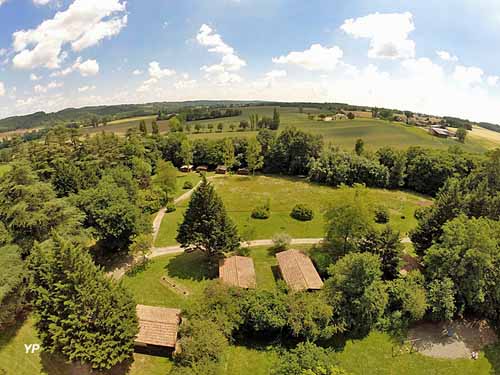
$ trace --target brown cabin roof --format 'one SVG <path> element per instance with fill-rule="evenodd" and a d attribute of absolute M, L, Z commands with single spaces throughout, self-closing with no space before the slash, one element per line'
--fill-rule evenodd
<path fill-rule="evenodd" d="M 221 260 L 219 264 L 219 278 L 225 283 L 243 288 L 256 288 L 256 278 L 253 260 L 249 257 L 237 256 L 232 256 L 232 257 Z"/>
<path fill-rule="evenodd" d="M 310 290 L 320 289 L 323 287 L 323 283 L 310 258 L 302 252 L 298 250 L 288 250 L 276 254 L 279 266 L 282 276 L 287 284 L 293 291 Z"/>
<path fill-rule="evenodd" d="M 176 344 L 178 328 L 180 321 L 180 316 L 181 310 L 172 308 L 167 308 L 141 305 L 137 305 L 136 309 L 139 322 L 139 332 L 135 340 L 136 343 L 141 344 L 155 345 L 174 348 Z"/>

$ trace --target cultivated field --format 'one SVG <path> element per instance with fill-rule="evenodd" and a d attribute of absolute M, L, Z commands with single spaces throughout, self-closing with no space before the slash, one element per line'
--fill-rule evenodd
<path fill-rule="evenodd" d="M 308 119 L 308 113 L 315 114 L 320 113 L 318 109 L 310 108 L 304 108 L 304 113 L 299 113 L 299 108 L 289 107 L 279 108 L 281 117 L 281 129 L 288 127 L 294 127 L 315 134 L 323 135 L 325 143 L 331 143 L 346 149 L 352 149 L 357 139 L 362 138 L 365 142 L 366 148 L 374 150 L 384 146 L 392 146 L 398 148 L 406 148 L 413 145 L 426 147 L 441 148 L 447 148 L 453 145 L 458 145 L 468 151 L 475 152 L 483 152 L 490 148 L 500 145 L 500 140 L 488 139 L 481 137 L 470 137 L 463 145 L 452 139 L 443 139 L 431 136 L 424 129 L 399 123 L 367 118 L 359 118 L 352 120 L 343 120 L 326 122 Z M 243 107 L 241 116 L 209 120 L 205 120 L 189 122 L 191 130 L 188 134 L 191 139 L 206 138 L 213 139 L 238 136 L 249 137 L 254 137 L 258 132 L 250 131 L 241 132 L 237 130 L 240 120 L 249 120 L 249 115 L 254 113 L 260 116 L 272 117 L 274 107 Z M 85 133 L 94 133 L 104 131 L 109 131 L 124 134 L 129 127 L 138 127 L 139 121 L 144 119 L 150 128 L 150 124 L 154 116 L 121 120 L 111 123 L 104 127 L 84 129 Z M 198 133 L 194 130 L 196 122 L 205 125 L 213 124 L 214 128 L 211 133 L 206 127 L 204 132 Z M 159 121 L 160 131 L 164 132 L 168 130 L 168 121 Z M 222 132 L 215 131 L 218 123 L 222 123 L 224 127 Z M 235 131 L 230 130 L 230 123 L 236 126 Z"/>
<path fill-rule="evenodd" d="M 354 190 L 350 188 L 337 189 L 312 183 L 294 178 L 282 178 L 270 176 L 226 176 L 213 179 L 212 182 L 223 200 L 229 214 L 236 223 L 240 234 L 244 236 L 248 233 L 253 233 L 252 239 L 270 239 L 275 233 L 285 232 L 295 238 L 319 238 L 324 236 L 324 227 L 323 212 L 331 203 L 342 201 L 346 196 L 354 194 Z M 419 206 L 428 202 L 427 198 L 406 192 L 377 189 L 367 189 L 365 198 L 369 205 L 374 206 L 378 204 L 386 205 L 390 213 L 390 225 L 404 235 L 417 224 L 413 214 L 415 209 Z M 175 238 L 178 224 L 182 221 L 184 211 L 189 202 L 184 201 L 179 206 L 176 212 L 165 214 L 155 246 L 168 246 L 176 244 Z M 312 221 L 306 222 L 298 221 L 290 217 L 291 210 L 297 203 L 307 203 L 314 211 L 315 216 Z M 250 215 L 252 210 L 257 206 L 265 204 L 269 199 L 271 211 L 270 218 L 266 220 L 252 219 Z"/>

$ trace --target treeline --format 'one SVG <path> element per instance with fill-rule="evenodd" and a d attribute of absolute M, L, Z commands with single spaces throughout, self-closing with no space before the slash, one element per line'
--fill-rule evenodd
<path fill-rule="evenodd" d="M 196 108 L 192 109 L 188 109 L 181 112 L 181 116 L 183 116 L 186 121 L 192 121 L 212 119 L 241 116 L 242 112 L 241 109 L 231 108 L 222 109 L 200 108 Z"/>

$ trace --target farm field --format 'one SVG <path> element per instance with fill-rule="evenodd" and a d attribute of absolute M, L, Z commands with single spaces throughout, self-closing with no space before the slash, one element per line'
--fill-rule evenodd
<path fill-rule="evenodd" d="M 156 119 L 156 115 L 151 116 L 144 116 L 117 120 L 109 122 L 106 126 L 102 126 L 102 125 L 97 128 L 88 127 L 82 129 L 82 134 L 95 134 L 103 132 L 113 132 L 122 135 L 126 133 L 129 128 L 138 128 L 140 121 L 144 120 L 147 126 L 149 133 L 151 133 L 152 129 L 151 125 L 152 121 Z M 168 129 L 168 121 L 157 121 L 161 133 L 162 132 L 166 132 Z"/>
<path fill-rule="evenodd" d="M 330 204 L 336 201 L 342 201 L 345 197 L 354 193 L 354 189 L 350 188 L 337 189 L 308 182 L 300 179 L 269 176 L 224 176 L 226 177 L 213 179 L 212 182 L 223 200 L 229 214 L 238 226 L 239 233 L 244 237 L 249 233 L 253 233 L 250 239 L 269 239 L 278 232 L 285 232 L 295 238 L 318 238 L 324 236 L 324 228 L 323 211 Z M 373 206 L 380 204 L 386 205 L 390 213 L 390 225 L 404 235 L 417 224 L 413 214 L 416 208 L 428 201 L 428 198 L 406 192 L 377 189 L 367 189 L 365 197 L 367 204 Z M 168 246 L 176 244 L 175 238 L 178 224 L 182 220 L 188 201 L 180 202 L 177 211 L 165 214 L 155 246 Z M 290 217 L 290 212 L 297 203 L 307 203 L 314 211 L 314 220 L 307 222 L 298 221 Z M 269 219 L 265 220 L 254 219 L 250 217 L 252 210 L 257 206 L 265 204 L 269 199 L 271 214 Z"/>
<path fill-rule="evenodd" d="M 482 137 L 469 137 L 463 145 L 452 139 L 443 139 L 431 136 L 424 129 L 399 123 L 391 122 L 375 119 L 362 118 L 351 120 L 344 120 L 325 122 L 308 119 L 308 113 L 320 113 L 318 109 L 304 108 L 304 113 L 299 113 L 298 108 L 290 107 L 280 107 L 281 130 L 291 126 L 315 134 L 323 135 L 325 144 L 331 143 L 346 149 L 353 149 L 355 143 L 358 138 L 363 138 L 366 149 L 375 150 L 384 146 L 391 146 L 397 148 L 406 148 L 410 146 L 419 146 L 435 148 L 447 148 L 453 145 L 457 145 L 467 151 L 474 152 L 483 152 L 490 148 L 500 145 L 500 140 Z M 260 117 L 265 116 L 272 117 L 274 107 L 243 107 L 241 116 L 209 120 L 192 121 L 188 123 L 192 131 L 187 135 L 192 139 L 198 139 L 202 138 L 217 139 L 228 137 L 256 137 L 257 131 L 237 131 L 237 126 L 241 120 L 248 120 L 250 114 L 257 113 Z M 132 118 L 109 123 L 104 127 L 84 129 L 84 132 L 93 133 L 108 131 L 124 134 L 129 127 L 138 127 L 140 120 L 144 119 L 151 131 L 150 125 L 154 116 L 146 118 Z M 214 131 L 196 133 L 194 127 L 196 123 L 206 125 L 210 123 L 214 125 Z M 168 129 L 168 121 L 159 121 L 160 131 L 165 133 Z M 219 122 L 225 126 L 222 132 L 215 131 L 215 127 Z M 236 131 L 230 131 L 229 124 L 236 124 Z"/>

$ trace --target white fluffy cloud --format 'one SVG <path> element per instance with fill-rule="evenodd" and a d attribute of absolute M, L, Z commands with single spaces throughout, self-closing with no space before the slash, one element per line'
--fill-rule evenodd
<path fill-rule="evenodd" d="M 439 57 L 441 60 L 446 61 L 454 62 L 458 61 L 458 57 L 446 51 L 440 50 L 441 51 L 436 51 L 436 53 Z"/>
<path fill-rule="evenodd" d="M 160 66 L 159 62 L 155 61 L 149 63 L 149 65 L 148 72 L 151 78 L 154 78 L 158 80 L 163 78 L 168 77 L 175 75 L 175 71 L 167 68 L 163 69 Z"/>
<path fill-rule="evenodd" d="M 4 4 L 7 0 L 0 0 L 0 6 Z"/>
<path fill-rule="evenodd" d="M 41 79 L 42 77 L 35 75 L 37 74 L 31 73 L 30 76 L 30 80 L 33 81 L 37 81 Z"/>
<path fill-rule="evenodd" d="M 33 0 L 33 3 L 38 6 L 48 5 L 50 3 L 54 1 L 55 0 Z"/>
<path fill-rule="evenodd" d="M 273 70 L 271 71 L 266 73 L 265 75 L 265 79 L 270 80 L 278 79 L 279 78 L 283 78 L 287 76 L 287 72 L 284 70 Z"/>
<path fill-rule="evenodd" d="M 34 89 L 35 93 L 46 93 L 50 90 L 63 87 L 63 82 L 58 82 L 54 81 L 52 82 L 51 82 L 45 86 L 42 85 L 38 85 L 34 86 Z"/>
<path fill-rule="evenodd" d="M 411 58 L 415 57 L 415 44 L 413 40 L 408 39 L 408 35 L 415 29 L 412 13 L 406 12 L 404 13 L 377 13 L 354 19 L 347 19 L 340 28 L 345 32 L 356 38 L 365 38 L 370 39 L 370 47 L 368 53 L 369 58 L 382 58 L 386 59 Z"/>
<path fill-rule="evenodd" d="M 319 44 L 314 44 L 308 49 L 300 52 L 296 51 L 291 52 L 287 55 L 273 58 L 272 61 L 277 64 L 287 64 L 296 65 L 311 71 L 317 70 L 329 71 L 334 70 L 342 58 L 343 56 L 343 52 L 339 47 L 335 46 L 331 47 L 332 48 L 324 47 Z"/>
<path fill-rule="evenodd" d="M 5 95 L 6 92 L 4 83 L 0 81 L 0 97 Z"/>
<path fill-rule="evenodd" d="M 85 85 L 87 86 L 83 86 L 78 88 L 78 92 L 81 93 L 89 91 L 97 89 L 95 88 L 97 87 L 93 85 L 91 86 Z"/>
<path fill-rule="evenodd" d="M 75 71 L 79 71 L 80 74 L 84 77 L 96 75 L 99 71 L 99 65 L 97 61 L 93 59 L 90 59 L 82 62 L 82 58 L 78 57 L 74 64 L 62 70 L 54 72 L 49 75 L 52 77 L 63 77 L 68 75 Z"/>
<path fill-rule="evenodd" d="M 225 43 L 220 35 L 214 32 L 212 28 L 206 24 L 203 24 L 200 28 L 198 33 L 196 39 L 200 45 L 208 47 L 208 51 L 222 55 L 221 63 L 209 66 L 205 65 L 200 68 L 206 73 L 206 78 L 217 84 L 225 85 L 231 83 L 239 82 L 243 79 L 235 72 L 246 66 L 246 62 L 237 55 L 232 47 Z"/>
<path fill-rule="evenodd" d="M 488 85 L 493 87 L 497 85 L 500 79 L 500 77 L 495 75 L 490 75 L 492 76 L 488 76 L 486 82 L 487 80 Z"/>
<path fill-rule="evenodd" d="M 13 47 L 16 54 L 12 61 L 16 68 L 27 69 L 43 66 L 52 69 L 58 68 L 64 55 L 63 47 L 68 43 L 75 52 L 97 44 L 102 40 L 116 35 L 127 25 L 127 16 L 122 14 L 126 11 L 126 3 L 119 0 L 75 0 L 65 11 L 57 12 L 53 18 L 44 21 L 37 27 L 33 29 L 16 31 L 13 35 Z"/>
<path fill-rule="evenodd" d="M 482 69 L 473 66 L 469 67 L 459 65 L 455 67 L 453 75 L 453 79 L 455 80 L 460 84 L 467 87 L 482 83 L 483 79 L 483 75 L 484 73 Z"/>
<path fill-rule="evenodd" d="M 131 73 L 136 76 L 144 74 L 142 73 L 144 72 L 138 69 L 135 70 Z"/>

